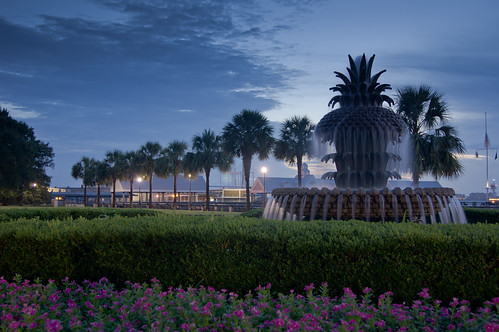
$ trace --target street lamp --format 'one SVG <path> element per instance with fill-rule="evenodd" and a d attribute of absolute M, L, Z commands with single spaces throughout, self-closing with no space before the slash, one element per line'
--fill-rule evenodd
<path fill-rule="evenodd" d="M 139 206 L 141 206 L 141 187 L 142 177 L 138 177 L 137 180 L 139 183 Z"/>
<path fill-rule="evenodd" d="M 189 195 L 188 206 L 188 210 L 191 210 L 191 174 L 188 174 L 189 180 Z"/>
<path fill-rule="evenodd" d="M 261 168 L 261 172 L 263 173 L 263 189 L 264 193 L 263 206 L 265 209 L 266 199 L 266 172 L 268 171 L 266 167 L 265 166 Z"/>

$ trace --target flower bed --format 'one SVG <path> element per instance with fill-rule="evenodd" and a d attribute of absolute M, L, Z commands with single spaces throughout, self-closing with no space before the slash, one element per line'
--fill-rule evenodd
<path fill-rule="evenodd" d="M 315 290 L 313 284 L 306 286 L 304 295 L 296 294 L 292 289 L 288 295 L 270 296 L 270 284 L 244 296 L 223 290 L 217 291 L 210 287 L 164 289 L 155 278 L 150 285 L 127 283 L 127 287 L 122 290 L 115 290 L 113 285 L 104 277 L 98 282 L 84 282 L 82 286 L 73 281 L 63 280 L 58 286 L 53 280 L 44 286 L 38 282 L 23 281 L 18 275 L 12 283 L 0 277 L 0 326 L 1 330 L 31 329 L 53 331 L 65 330 L 126 331 L 146 330 L 159 331 L 209 331 L 232 330 L 248 331 L 267 330 L 273 331 L 322 330 L 424 330 L 431 331 L 450 330 L 455 331 L 462 330 L 499 331 L 499 297 L 484 303 L 483 307 L 472 311 L 468 301 L 455 299 L 447 307 L 437 300 L 433 300 L 425 288 L 418 294 L 420 298 L 409 305 L 392 303 L 392 292 L 387 292 L 374 299 L 370 289 L 366 288 L 362 295 L 356 295 L 348 288 L 344 288 L 344 295 L 339 298 L 328 298 L 327 283 Z"/>

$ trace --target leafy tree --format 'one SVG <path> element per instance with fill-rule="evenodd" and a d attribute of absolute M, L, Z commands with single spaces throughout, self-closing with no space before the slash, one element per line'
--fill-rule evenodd
<path fill-rule="evenodd" d="M 210 130 L 204 130 L 201 135 L 194 135 L 192 142 L 192 152 L 188 152 L 184 158 L 184 170 L 192 174 L 204 171 L 206 182 L 206 211 L 209 211 L 210 202 L 209 195 L 209 186 L 210 173 L 212 169 L 217 168 L 222 172 L 230 170 L 233 160 L 231 156 L 222 150 L 222 138 Z"/>
<path fill-rule="evenodd" d="M 109 166 L 109 174 L 111 178 L 112 184 L 112 208 L 116 207 L 116 182 L 121 179 L 125 178 L 126 174 L 126 157 L 125 153 L 119 150 L 115 150 L 106 153 L 105 161 Z"/>
<path fill-rule="evenodd" d="M 450 117 L 448 108 L 442 94 L 432 90 L 429 86 L 422 85 L 418 88 L 411 86 L 407 86 L 398 90 L 396 100 L 396 112 L 401 116 L 408 126 L 411 137 L 411 142 L 414 155 L 410 165 L 414 185 L 418 187 L 420 178 L 424 174 L 432 174 L 436 179 L 440 176 L 447 177 L 454 177 L 463 173 L 463 167 L 456 155 L 465 152 L 464 144 L 457 136 L 457 131 L 447 123 Z"/>
<path fill-rule="evenodd" d="M 148 142 L 140 148 L 141 159 L 142 163 L 141 164 L 143 170 L 149 180 L 149 208 L 152 208 L 152 181 L 153 175 L 155 168 L 156 160 L 159 156 L 162 150 L 162 148 L 160 144 L 156 142 Z"/>
<path fill-rule="evenodd" d="M 71 176 L 75 179 L 81 179 L 83 183 L 84 189 L 84 207 L 88 206 L 87 205 L 87 186 L 91 186 L 95 185 L 95 169 L 94 165 L 96 161 L 95 162 L 95 158 L 83 157 L 80 161 L 73 165 L 71 171 Z"/>
<path fill-rule="evenodd" d="M 293 118 L 287 119 L 283 122 L 280 134 L 280 139 L 277 140 L 274 150 L 274 156 L 278 159 L 286 161 L 288 164 L 292 165 L 296 164 L 298 172 L 298 187 L 302 187 L 302 167 L 303 157 L 312 153 L 311 148 L 313 133 L 315 126 L 307 116 L 302 117 L 294 116 Z"/>
<path fill-rule="evenodd" d="M 48 144 L 36 139 L 33 128 L 29 127 L 26 123 L 15 120 L 11 117 L 6 109 L 0 109 L 0 202 L 4 204 L 10 204 L 15 202 L 18 204 L 23 204 L 23 192 L 29 189 L 35 182 L 39 188 L 46 187 L 50 184 L 50 178 L 46 173 L 45 168 L 54 166 L 53 161 L 54 155 L 53 150 Z"/>
<path fill-rule="evenodd" d="M 274 145 L 273 130 L 267 118 L 259 112 L 245 109 L 233 117 L 231 122 L 227 123 L 223 129 L 222 137 L 224 150 L 234 156 L 242 157 L 245 181 L 246 183 L 246 210 L 250 210 L 250 200 L 249 187 L 251 164 L 253 155 L 258 155 L 259 159 L 263 160 L 267 159 Z"/>

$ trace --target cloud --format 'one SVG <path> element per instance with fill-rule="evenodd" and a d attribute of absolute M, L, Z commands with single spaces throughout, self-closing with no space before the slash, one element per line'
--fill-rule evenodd
<path fill-rule="evenodd" d="M 10 115 L 15 119 L 32 119 L 37 118 L 41 116 L 38 112 L 30 110 L 25 110 L 24 107 L 10 103 L 6 102 L 1 102 L 0 100 L 0 107 L 3 109 L 7 109 Z"/>

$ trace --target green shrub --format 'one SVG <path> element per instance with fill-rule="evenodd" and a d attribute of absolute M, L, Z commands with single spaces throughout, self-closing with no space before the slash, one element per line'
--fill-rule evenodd
<path fill-rule="evenodd" d="M 242 212 L 240 215 L 243 217 L 256 218 L 262 218 L 263 212 L 263 208 L 260 208 L 256 209 L 252 209 L 248 211 Z"/>
<path fill-rule="evenodd" d="M 59 220 L 70 218 L 76 219 L 81 218 L 89 219 L 100 218 L 106 218 L 112 216 L 136 217 L 137 216 L 153 216 L 158 215 L 159 211 L 134 208 L 136 209 L 100 208 L 82 208 L 60 207 L 55 208 L 49 207 L 45 208 L 33 207 L 16 207 L 12 208 L 0 208 L 0 223 L 20 219 L 33 219 L 46 220 L 61 219 Z"/>
<path fill-rule="evenodd" d="M 72 219 L 47 221 L 37 220 L 18 220 L 3 224 L 0 230 L 0 275 L 11 278 L 18 273 L 28 279 L 36 278 L 62 280 L 65 276 L 78 281 L 99 279 L 104 276 L 121 287 L 126 281 L 145 282 L 155 277 L 165 285 L 180 286 L 209 285 L 218 288 L 225 288 L 243 294 L 250 289 L 270 283 L 274 292 L 285 292 L 312 283 L 328 282 L 333 296 L 341 294 L 344 287 L 351 287 L 357 294 L 368 285 L 378 294 L 391 289 L 397 296 L 396 300 L 409 301 L 424 287 L 429 288 L 434 297 L 448 302 L 454 297 L 465 298 L 477 305 L 499 293 L 499 225 L 421 225 L 412 223 L 394 224 L 376 224 L 357 221 L 301 222 L 272 221 L 240 217 L 163 215 L 154 217 L 113 217 L 103 220 Z"/>
<path fill-rule="evenodd" d="M 499 224 L 499 209 L 472 208 L 464 208 L 464 211 L 469 224 L 482 223 L 495 224 Z"/>

